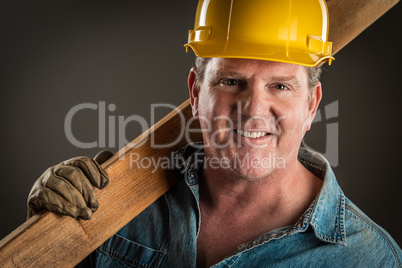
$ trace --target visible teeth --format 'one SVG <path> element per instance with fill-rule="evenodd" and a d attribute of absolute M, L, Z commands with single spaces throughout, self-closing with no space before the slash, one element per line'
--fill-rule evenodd
<path fill-rule="evenodd" d="M 252 132 L 240 130 L 236 130 L 238 131 L 236 132 L 242 136 L 249 138 L 259 138 L 268 134 L 267 132 Z"/>

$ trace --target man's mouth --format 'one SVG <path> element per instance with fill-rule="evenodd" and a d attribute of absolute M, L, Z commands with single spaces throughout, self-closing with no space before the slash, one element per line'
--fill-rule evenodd
<path fill-rule="evenodd" d="M 260 138 L 269 134 L 268 132 L 254 132 L 248 131 L 237 129 L 235 129 L 235 133 L 236 132 L 240 135 L 247 138 L 251 138 L 255 139 L 256 138 Z"/>

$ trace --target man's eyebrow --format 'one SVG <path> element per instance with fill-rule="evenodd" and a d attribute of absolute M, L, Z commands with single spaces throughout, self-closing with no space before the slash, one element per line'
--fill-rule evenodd
<path fill-rule="evenodd" d="M 294 76 L 290 75 L 291 76 L 274 76 L 269 79 L 272 80 L 279 82 L 289 82 L 297 86 L 300 86 L 299 80 Z"/>
<path fill-rule="evenodd" d="M 236 72 L 226 71 L 219 70 L 216 72 L 216 76 L 221 77 L 227 77 L 240 79 L 244 79 L 246 78 L 245 76 L 241 74 Z"/>

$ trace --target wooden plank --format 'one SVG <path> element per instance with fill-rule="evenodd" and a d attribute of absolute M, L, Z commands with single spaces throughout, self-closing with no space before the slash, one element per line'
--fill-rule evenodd
<path fill-rule="evenodd" d="M 327 0 L 327 2 L 329 13 L 329 41 L 333 41 L 333 52 L 334 54 L 340 50 L 384 14 L 400 1 L 398 0 Z"/>
<path fill-rule="evenodd" d="M 191 108 L 188 100 L 172 112 L 150 129 L 145 132 L 103 165 L 110 176 L 110 185 L 102 191 L 97 191 L 100 207 L 90 221 L 76 220 L 66 216 L 60 216 L 50 212 L 40 215 L 36 215 L 19 227 L 0 242 L 0 267 L 71 267 L 77 264 L 90 253 L 169 189 L 179 178 L 178 174 L 172 169 L 159 168 L 154 172 L 153 164 L 147 169 L 139 168 L 132 160 L 145 158 L 152 159 L 167 159 L 171 152 L 188 142 L 182 132 L 185 122 L 191 118 Z M 338 51 L 399 1 L 395 0 L 361 0 L 357 1 L 343 0 L 328 0 L 328 6 L 330 13 L 330 39 L 334 44 L 333 53 Z M 151 145 L 152 140 L 157 144 L 167 144 L 176 140 L 181 135 L 179 141 L 168 148 L 158 149 Z M 201 140 L 200 133 L 192 133 L 191 141 Z M 119 159 L 119 155 L 123 155 L 126 159 Z"/>
<path fill-rule="evenodd" d="M 68 266 L 73 266 L 83 259 L 109 237 L 115 233 L 148 206 L 167 191 L 177 180 L 181 176 L 172 168 L 163 168 L 155 169 L 154 165 L 159 159 L 164 160 L 168 159 L 171 151 L 179 148 L 188 142 L 183 132 L 187 122 L 191 117 L 191 107 L 188 100 L 127 146 L 102 165 L 110 176 L 110 182 L 106 190 L 96 190 L 100 206 L 90 221 L 76 220 L 67 216 L 62 216 L 47 212 L 42 215 L 35 215 L 0 242 L 0 267 L 38 267 L 47 266 L 51 267 Z M 182 137 L 175 144 L 163 149 L 154 149 L 151 143 L 159 145 L 169 144 L 175 141 L 178 136 Z M 190 135 L 193 141 L 201 141 L 201 132 Z M 150 161 L 142 162 L 134 161 L 148 156 Z M 191 127 L 199 129 L 198 121 L 194 121 Z M 118 158 L 124 155 L 124 159 Z M 140 167 L 149 167 L 144 169 Z M 150 162 L 154 159 L 154 163 Z"/>

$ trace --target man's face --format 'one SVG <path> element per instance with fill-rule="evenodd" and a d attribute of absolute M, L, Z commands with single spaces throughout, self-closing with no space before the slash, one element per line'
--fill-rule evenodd
<path fill-rule="evenodd" d="M 223 168 L 228 172 L 239 177 L 252 180 L 261 179 L 273 173 L 273 171 L 291 167 L 297 160 L 298 149 L 305 132 L 309 129 L 321 98 L 321 88 L 319 82 L 313 90 L 311 101 L 309 101 L 308 78 L 306 67 L 298 65 L 258 60 L 213 58 L 207 63 L 204 79 L 198 89 L 194 82 L 195 74 L 194 70 L 190 71 L 189 84 L 194 117 L 200 120 L 204 140 L 206 161 L 212 160 L 215 167 Z"/>

